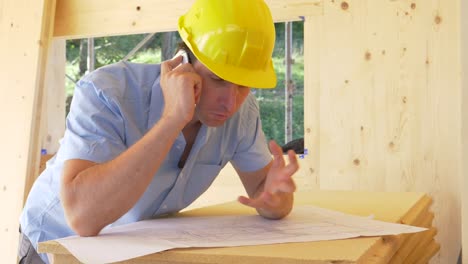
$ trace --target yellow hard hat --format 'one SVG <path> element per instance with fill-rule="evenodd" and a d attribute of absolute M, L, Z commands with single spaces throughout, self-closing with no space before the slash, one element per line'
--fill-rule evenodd
<path fill-rule="evenodd" d="M 275 42 L 275 28 L 269 8 L 263 0 L 196 0 L 189 11 L 179 18 L 178 29 L 180 36 L 199 61 L 219 77 L 230 82 L 240 85 L 257 88 L 274 88 L 276 84 L 276 76 L 271 58 Z"/>

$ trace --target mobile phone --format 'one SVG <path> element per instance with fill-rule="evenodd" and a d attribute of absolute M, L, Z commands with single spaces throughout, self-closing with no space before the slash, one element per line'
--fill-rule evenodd
<path fill-rule="evenodd" d="M 178 51 L 174 57 L 175 58 L 179 56 L 182 56 L 183 57 L 182 64 L 189 63 L 188 55 L 186 51 L 182 49 L 178 50 Z"/>

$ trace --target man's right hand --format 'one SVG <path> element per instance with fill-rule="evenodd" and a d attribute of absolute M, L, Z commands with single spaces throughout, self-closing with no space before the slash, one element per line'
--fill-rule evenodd
<path fill-rule="evenodd" d="M 201 93 L 202 85 L 202 79 L 195 71 L 192 65 L 189 63 L 182 64 L 182 56 L 179 56 L 161 63 L 161 86 L 165 101 L 165 105 L 163 115 L 165 117 L 177 119 L 185 126 L 193 117 L 195 109 L 195 105 L 198 101 Z"/>

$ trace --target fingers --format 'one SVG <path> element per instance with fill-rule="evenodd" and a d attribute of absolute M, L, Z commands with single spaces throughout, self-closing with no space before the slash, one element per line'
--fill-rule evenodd
<path fill-rule="evenodd" d="M 253 202 L 252 203 L 252 199 L 249 198 L 244 196 L 240 196 L 239 195 L 238 200 L 241 204 L 251 207 L 253 206 L 251 206 Z"/>
<path fill-rule="evenodd" d="M 285 168 L 287 174 L 291 175 L 298 171 L 299 167 L 299 163 L 295 152 L 293 150 L 289 150 L 288 153 L 289 163 Z"/>
<path fill-rule="evenodd" d="M 298 160 L 296 154 L 293 150 L 289 150 L 287 154 L 288 154 L 289 163 L 286 167 L 282 149 L 273 139 L 269 143 L 270 149 L 274 158 L 273 167 L 278 168 L 284 168 L 284 173 L 290 176 L 295 173 L 299 169 L 299 165 Z"/>
<path fill-rule="evenodd" d="M 273 140 L 270 140 L 269 145 L 271 153 L 275 156 L 282 156 L 283 154 L 282 148 Z"/>
<path fill-rule="evenodd" d="M 281 198 L 275 195 L 273 195 L 267 192 L 263 192 L 257 197 L 253 199 L 243 196 L 239 196 L 238 201 L 242 204 L 253 208 L 260 209 L 265 209 L 277 206 L 281 203 Z"/>
<path fill-rule="evenodd" d="M 178 56 L 174 58 L 163 62 L 161 65 L 161 74 L 163 74 L 171 71 L 175 68 L 180 64 L 182 63 L 183 58 L 182 56 Z"/>
<path fill-rule="evenodd" d="M 278 167 L 282 167 L 285 165 L 285 161 L 284 161 L 282 148 L 273 140 L 270 140 L 269 144 L 270 150 L 274 158 L 274 161 L 273 166 Z"/>

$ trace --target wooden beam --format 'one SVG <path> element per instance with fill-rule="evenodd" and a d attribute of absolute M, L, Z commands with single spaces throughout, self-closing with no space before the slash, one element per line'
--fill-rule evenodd
<path fill-rule="evenodd" d="M 320 189 L 320 132 L 320 81 L 320 55 L 321 51 L 320 42 L 316 39 L 321 35 L 322 29 L 320 17 L 314 16 L 305 17 L 304 26 L 304 145 L 305 149 L 304 162 L 301 166 L 299 175 L 301 175 L 306 179 L 305 184 L 307 187 L 303 189 Z"/>
<path fill-rule="evenodd" d="M 42 148 L 46 150 L 48 154 L 55 154 L 58 150 L 60 145 L 59 140 L 63 137 L 65 129 L 66 103 L 65 77 L 66 59 L 66 40 L 53 40 L 49 48 L 49 54 L 46 68 L 44 105 L 43 110 L 43 121 L 41 125 L 42 130 L 41 135 Z"/>
<path fill-rule="evenodd" d="M 55 40 L 50 43 L 46 68 L 45 67 L 44 92 L 40 120 L 41 120 L 39 134 L 38 132 L 40 148 L 45 150 L 46 154 L 50 154 L 56 153 L 59 147 L 59 139 L 63 137 L 65 129 L 65 71 L 66 57 L 65 59 L 66 45 L 65 40 Z M 25 184 L 24 193 L 24 201 L 25 201 L 34 182 L 44 168 L 44 167 L 34 172 L 28 173 Z M 39 165 L 46 165 L 41 161 Z M 43 155 L 40 160 L 44 159 Z M 49 155 L 45 156 L 50 158 Z"/>
<path fill-rule="evenodd" d="M 26 175 L 34 174 L 38 170 L 39 160 L 39 138 L 38 127 L 40 120 L 40 108 L 48 43 L 51 35 L 55 9 L 55 0 L 0 0 L 0 57 L 2 61 L 0 68 L 0 104 L 5 110 L 0 112 L 0 119 L 3 127 L 0 131 L 0 137 L 2 141 L 2 149 L 0 156 L 2 163 L 2 172 L 0 176 L 0 208 L 2 208 L 2 216 L 0 220 L 0 247 L 2 251 L 0 263 L 17 263 L 18 230 L 19 226 L 18 220 L 23 204 L 23 197 Z"/>
<path fill-rule="evenodd" d="M 461 121 L 462 157 L 462 174 L 462 183 L 460 189 L 462 204 L 462 227 L 461 225 L 462 233 L 462 263 L 468 263 L 468 193 L 467 189 L 468 183 L 468 1 L 460 1 L 461 8 L 460 6 L 459 22 L 461 34 L 461 43 L 460 47 L 461 57 L 461 85 L 462 89 L 461 108 L 462 117 Z"/>
<path fill-rule="evenodd" d="M 95 37 L 107 35 L 121 35 L 154 32 L 159 32 L 172 31 L 176 30 L 178 17 L 186 12 L 194 1 L 180 0 L 142 0 L 138 1 L 116 0 L 57 0 L 56 21 L 54 31 L 54 37 L 71 39 L 76 38 Z M 322 14 L 322 0 L 265 0 L 270 8 L 275 21 L 301 20 L 301 17 L 318 15 Z"/>

